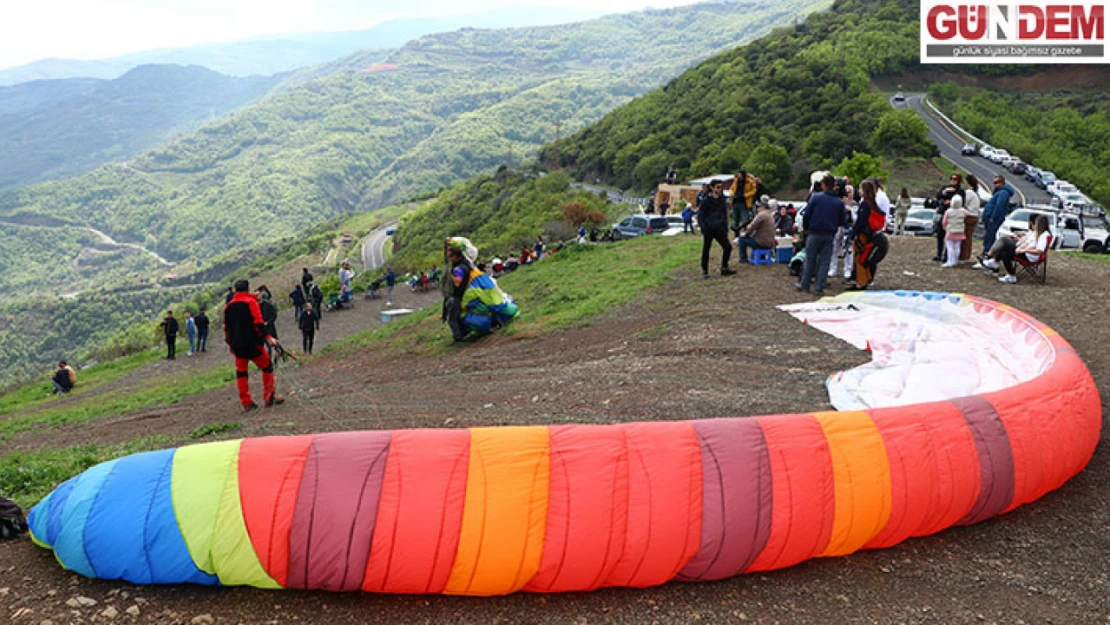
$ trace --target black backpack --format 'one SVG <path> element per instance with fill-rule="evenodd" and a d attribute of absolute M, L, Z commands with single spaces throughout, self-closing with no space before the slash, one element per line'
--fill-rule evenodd
<path fill-rule="evenodd" d="M 22 510 L 13 502 L 3 497 L 0 497 L 0 539 L 9 539 L 14 538 L 28 530 L 27 525 Z"/>

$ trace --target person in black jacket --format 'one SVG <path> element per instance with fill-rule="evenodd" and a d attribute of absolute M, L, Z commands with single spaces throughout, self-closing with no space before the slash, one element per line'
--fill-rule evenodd
<path fill-rule="evenodd" d="M 295 284 L 295 285 L 289 296 L 294 307 L 294 320 L 299 323 L 306 301 L 306 293 L 302 284 Z"/>
<path fill-rule="evenodd" d="M 314 277 L 309 271 L 306 267 L 302 269 L 301 285 L 307 295 L 308 291 L 309 293 L 310 285 L 314 282 Z"/>
<path fill-rule="evenodd" d="M 167 354 L 166 359 L 175 360 L 176 344 L 176 339 L 180 329 L 179 323 L 174 317 L 172 311 L 167 311 L 165 317 L 160 324 L 164 334 L 167 347 Z"/>
<path fill-rule="evenodd" d="M 201 306 L 198 313 L 194 318 L 194 322 L 197 330 L 197 352 L 205 352 L 207 340 L 209 333 L 210 321 L 206 313 L 206 307 Z"/>
<path fill-rule="evenodd" d="M 298 326 L 302 333 L 302 346 L 304 354 L 312 354 L 316 329 L 316 318 L 319 314 L 314 308 L 311 302 L 306 302 L 303 310 L 298 322 Z"/>
<path fill-rule="evenodd" d="M 234 283 L 235 295 L 224 310 L 224 323 L 225 341 L 234 357 L 239 398 L 245 410 L 249 411 L 258 408 L 251 397 L 248 381 L 248 363 L 253 362 L 262 372 L 264 402 L 266 406 L 281 404 L 284 400 L 275 395 L 275 382 L 272 364 L 264 345 L 276 345 L 278 340 L 267 332 L 257 296 L 250 293 L 248 280 L 240 279 Z"/>
<path fill-rule="evenodd" d="M 324 296 L 318 285 L 312 284 L 308 292 L 316 312 L 315 321 L 316 330 L 320 330 L 320 321 Z"/>
<path fill-rule="evenodd" d="M 729 268 L 729 261 L 731 254 L 732 246 L 728 238 L 728 227 L 729 211 L 726 199 L 723 194 L 723 180 L 713 180 L 710 194 L 704 197 L 699 207 L 699 222 L 703 236 L 703 245 L 701 259 L 701 265 L 703 278 L 709 278 L 708 267 L 710 250 L 714 240 L 722 247 L 721 276 L 736 274 L 735 270 Z"/>
<path fill-rule="evenodd" d="M 460 247 L 450 244 L 449 238 L 446 252 L 449 269 L 447 276 L 441 283 L 441 291 L 444 297 L 441 320 L 446 322 L 451 330 L 454 343 L 462 342 L 465 338 L 467 330 L 463 323 L 462 316 L 462 299 L 470 282 L 470 271 L 472 266 Z"/>
<path fill-rule="evenodd" d="M 951 176 L 948 184 L 941 188 L 936 195 L 937 202 L 936 207 L 937 216 L 933 222 L 937 225 L 934 233 L 936 240 L 936 255 L 931 259 L 935 262 L 941 262 L 945 260 L 945 238 L 946 234 L 944 228 L 940 226 L 944 216 L 950 205 L 952 197 L 958 194 L 963 198 L 964 192 L 962 185 L 962 174 L 954 172 Z"/>
<path fill-rule="evenodd" d="M 272 299 L 272 294 L 266 285 L 261 285 L 257 291 L 260 310 L 264 321 L 266 335 L 279 339 L 276 328 L 276 323 L 278 316 L 278 310 Z M 274 347 L 267 343 L 266 348 L 271 360 L 271 363 L 276 367 L 277 362 L 274 356 Z"/>

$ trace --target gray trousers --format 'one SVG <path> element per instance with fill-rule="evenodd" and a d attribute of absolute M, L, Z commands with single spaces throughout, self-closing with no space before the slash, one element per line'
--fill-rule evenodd
<path fill-rule="evenodd" d="M 815 291 L 821 293 L 824 289 L 833 252 L 834 233 L 819 233 L 809 232 L 806 239 L 806 257 L 800 283 L 803 290 L 809 291 L 811 278 L 816 277 Z"/>

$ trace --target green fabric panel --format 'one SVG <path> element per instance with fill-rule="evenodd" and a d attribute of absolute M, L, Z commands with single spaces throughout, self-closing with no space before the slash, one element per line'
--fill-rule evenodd
<path fill-rule="evenodd" d="M 236 453 L 232 458 L 218 509 L 216 534 L 212 537 L 211 552 L 221 584 L 229 586 L 242 585 L 273 589 L 282 588 L 263 568 L 247 531 L 240 501 L 238 473 L 238 442 L 236 442 Z"/>
<path fill-rule="evenodd" d="M 233 459 L 238 455 L 240 441 L 226 441 L 182 447 L 174 455 L 172 474 L 172 496 L 174 511 L 183 537 L 190 554 L 198 568 L 209 574 L 216 574 L 216 566 L 212 558 L 212 542 L 217 523 L 217 516 L 224 488 Z"/>
<path fill-rule="evenodd" d="M 172 495 L 175 514 L 189 552 L 198 568 L 208 573 L 217 575 L 222 585 L 249 585 L 265 588 L 276 588 L 280 587 L 263 569 L 254 550 L 246 530 L 239 499 L 238 458 L 241 441 L 235 440 L 183 447 L 177 450 L 174 457 L 172 483 Z"/>

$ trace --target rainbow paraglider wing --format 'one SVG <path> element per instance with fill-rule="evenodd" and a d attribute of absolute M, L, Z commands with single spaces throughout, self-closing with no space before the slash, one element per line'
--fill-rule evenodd
<path fill-rule="evenodd" d="M 1057 333 L 1021 312 L 986 300 L 950 294 L 864 293 L 789 311 L 873 351 L 878 365 L 843 382 L 834 375 L 829 388 L 848 404 L 874 406 L 857 410 L 700 421 L 338 433 L 222 442 L 141 454 L 98 465 L 60 486 L 30 512 L 33 540 L 53 550 L 62 565 L 83 575 L 145 583 L 194 583 L 380 592 L 494 595 L 517 591 L 558 592 L 613 586 L 652 586 L 674 579 L 708 580 L 785 567 L 812 558 L 883 547 L 1003 513 L 1057 488 L 1087 465 L 1100 437 L 1101 405 L 1093 380 L 1077 354 Z M 967 387 L 939 385 L 932 399 L 889 379 L 917 380 L 913 359 L 901 360 L 900 340 L 930 332 L 928 321 L 939 318 L 992 340 L 1001 332 L 1023 362 L 998 375 L 979 374 L 988 390 L 962 395 Z M 1010 352 L 998 352 L 985 366 L 1009 366 Z M 945 353 L 920 350 L 928 367 Z M 962 350 L 994 349 L 973 343 Z"/>

